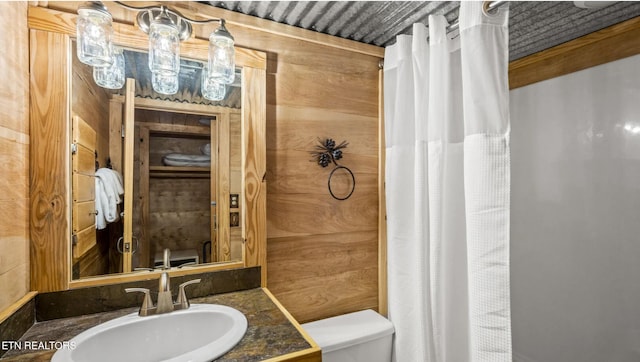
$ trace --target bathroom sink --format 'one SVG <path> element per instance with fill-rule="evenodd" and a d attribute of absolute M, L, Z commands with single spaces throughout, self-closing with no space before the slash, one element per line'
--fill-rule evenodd
<path fill-rule="evenodd" d="M 192 304 L 189 309 L 175 311 L 170 313 L 141 317 L 134 313 L 103 323 L 81 333 L 68 342 L 76 348 L 62 349 L 56 352 L 52 358 L 52 362 L 69 361 L 134 361 L 138 362 L 151 361 L 210 361 L 224 354 L 236 345 L 243 337 L 247 328 L 247 318 L 236 309 L 227 306 L 208 304 Z"/>

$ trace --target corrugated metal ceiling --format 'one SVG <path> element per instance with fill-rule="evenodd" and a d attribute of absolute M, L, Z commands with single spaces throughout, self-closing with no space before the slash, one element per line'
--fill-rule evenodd
<path fill-rule="evenodd" d="M 411 34 L 413 23 L 420 22 L 428 25 L 428 15 L 433 14 L 443 14 L 451 22 L 458 18 L 459 1 L 209 1 L 210 5 L 294 26 L 382 47 L 393 44 L 397 35 L 404 34 Z M 510 59 L 514 60 L 551 47 L 640 15 L 640 1 L 629 1 L 613 2 L 609 5 L 598 9 L 585 9 L 576 7 L 572 1 L 515 1 L 510 3 Z"/>

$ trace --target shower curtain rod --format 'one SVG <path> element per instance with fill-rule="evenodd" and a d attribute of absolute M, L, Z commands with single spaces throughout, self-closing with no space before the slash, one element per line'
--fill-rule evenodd
<path fill-rule="evenodd" d="M 485 13 L 491 13 L 492 11 L 505 4 L 509 2 L 507 1 L 502 0 L 498 1 L 485 1 L 483 4 L 483 9 Z M 447 27 L 447 32 L 451 32 L 454 31 L 459 28 L 459 22 L 457 18 L 456 20 Z"/>
<path fill-rule="evenodd" d="M 500 0 L 498 1 L 484 1 L 483 4 L 484 11 L 487 13 L 491 12 L 503 5 L 509 2 L 504 0 Z M 459 27 L 459 22 L 457 18 L 456 20 L 447 27 L 447 33 L 457 30 Z M 380 70 L 384 68 L 384 59 L 381 59 L 378 65 Z"/>

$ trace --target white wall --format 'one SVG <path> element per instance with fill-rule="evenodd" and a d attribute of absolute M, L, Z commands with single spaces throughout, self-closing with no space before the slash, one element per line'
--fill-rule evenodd
<path fill-rule="evenodd" d="M 514 362 L 597 362 L 640 361 L 640 56 L 635 56 L 511 91 L 512 153 L 512 207 L 511 254 L 512 314 Z"/>

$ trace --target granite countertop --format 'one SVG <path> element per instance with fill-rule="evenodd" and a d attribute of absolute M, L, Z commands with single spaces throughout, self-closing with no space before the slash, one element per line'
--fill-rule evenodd
<path fill-rule="evenodd" d="M 248 326 L 245 336 L 235 347 L 216 361 L 260 361 L 274 357 L 311 348 L 311 346 L 291 323 L 278 307 L 261 288 L 247 290 L 190 299 L 191 304 L 218 304 L 232 307 L 243 313 L 248 321 Z M 37 322 L 23 335 L 20 341 L 40 341 L 48 343 L 50 341 L 66 342 L 81 332 L 101 323 L 127 314 L 137 312 L 138 308 L 127 308 L 115 311 Z M 49 361 L 55 350 L 44 350 L 24 349 L 22 350 L 9 350 L 0 361 Z"/>

